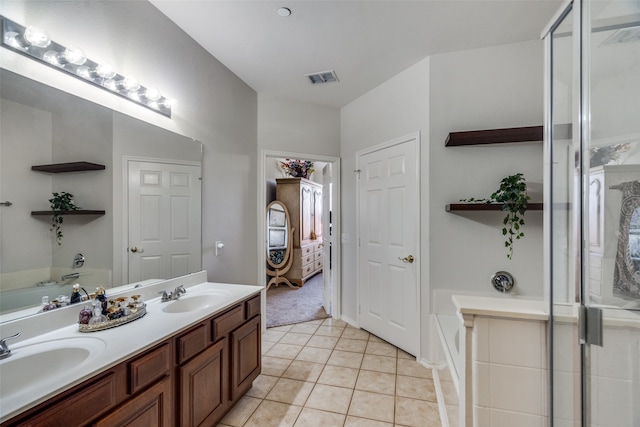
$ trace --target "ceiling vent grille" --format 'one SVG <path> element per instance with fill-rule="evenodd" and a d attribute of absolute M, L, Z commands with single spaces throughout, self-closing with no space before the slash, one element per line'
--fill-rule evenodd
<path fill-rule="evenodd" d="M 318 84 L 323 83 L 338 82 L 339 80 L 334 70 L 329 70 L 331 71 L 326 71 L 309 74 L 305 75 L 305 76 L 311 84 Z"/>
<path fill-rule="evenodd" d="M 615 32 L 607 39 L 603 42 L 601 46 L 615 44 L 617 44 L 640 41 L 640 26 L 631 27 L 620 29 Z"/>

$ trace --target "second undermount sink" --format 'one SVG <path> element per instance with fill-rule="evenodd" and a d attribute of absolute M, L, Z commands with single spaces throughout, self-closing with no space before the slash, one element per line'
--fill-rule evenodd
<path fill-rule="evenodd" d="M 227 297 L 231 296 L 231 293 L 223 290 L 211 290 L 206 292 L 185 296 L 173 301 L 166 303 L 162 309 L 163 312 L 170 313 L 184 313 L 208 309 L 214 309 L 225 304 Z"/>
<path fill-rule="evenodd" d="M 52 341 L 47 341 L 24 346 L 9 346 L 12 352 L 10 356 L 0 361 L 0 376 L 2 383 L 0 390 L 0 400 L 13 395 L 18 395 L 38 387 L 40 381 L 54 381 L 63 377 L 70 371 L 77 368 L 88 361 L 91 355 L 99 353 L 106 347 L 106 343 L 99 338 L 87 337 L 80 337 L 76 338 L 68 338 Z"/>

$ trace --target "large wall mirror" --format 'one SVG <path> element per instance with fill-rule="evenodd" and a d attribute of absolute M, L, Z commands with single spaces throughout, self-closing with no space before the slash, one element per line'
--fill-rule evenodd
<path fill-rule="evenodd" d="M 91 293 L 98 286 L 110 288 L 132 283 L 143 284 L 201 270 L 201 170 L 202 144 L 193 140 L 130 117 L 8 71 L 0 69 L 0 314 L 19 313 L 12 317 L 37 311 L 43 296 L 71 295 L 71 285 L 78 283 Z M 75 203 L 82 208 L 96 213 L 65 215 L 61 231 L 63 235 L 60 246 L 50 231 L 51 215 L 33 213 L 50 210 L 49 200 L 54 192 L 73 193 Z M 63 172 L 31 170 L 33 166 L 65 163 L 84 162 L 104 165 L 104 169 Z M 84 265 L 73 264 L 77 254 L 84 256 Z"/>

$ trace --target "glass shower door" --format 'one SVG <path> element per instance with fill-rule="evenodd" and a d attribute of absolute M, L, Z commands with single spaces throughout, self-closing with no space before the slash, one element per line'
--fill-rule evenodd
<path fill-rule="evenodd" d="M 549 74 L 547 80 L 546 148 L 548 164 L 547 209 L 550 296 L 550 426 L 640 427 L 640 2 L 636 0 L 575 0 L 561 12 L 545 37 Z"/>
<path fill-rule="evenodd" d="M 584 305 L 600 311 L 602 319 L 602 346 L 585 345 L 583 362 L 584 426 L 640 426 L 640 1 L 609 0 L 584 2 L 582 16 L 582 116 L 586 118 L 583 127 L 583 175 L 586 188 L 583 192 L 584 231 L 583 264 Z M 588 323 L 587 329 L 598 326 Z"/>

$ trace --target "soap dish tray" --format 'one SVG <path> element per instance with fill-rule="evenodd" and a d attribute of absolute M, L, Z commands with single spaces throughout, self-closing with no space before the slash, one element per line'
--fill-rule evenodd
<path fill-rule="evenodd" d="M 79 332 L 94 332 L 108 329 L 120 326 L 129 323 L 138 319 L 142 317 L 146 314 L 146 304 L 142 304 L 135 313 L 130 314 L 117 319 L 111 320 L 96 324 L 79 324 Z"/>

